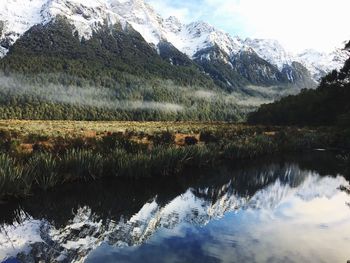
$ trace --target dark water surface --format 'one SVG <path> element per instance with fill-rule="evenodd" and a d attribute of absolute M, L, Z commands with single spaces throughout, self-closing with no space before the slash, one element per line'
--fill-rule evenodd
<path fill-rule="evenodd" d="M 14 257 L 23 262 L 98 262 L 260 262 L 335 262 L 346 263 L 350 258 L 350 196 L 347 191 L 341 190 L 340 186 L 349 187 L 348 174 L 332 153 L 313 152 L 308 154 L 266 158 L 234 165 L 228 165 L 202 171 L 191 171 L 177 178 L 145 179 L 141 180 L 125 179 L 111 179 L 84 185 L 69 185 L 48 193 L 39 193 L 21 203 L 0 204 L 0 261 Z"/>

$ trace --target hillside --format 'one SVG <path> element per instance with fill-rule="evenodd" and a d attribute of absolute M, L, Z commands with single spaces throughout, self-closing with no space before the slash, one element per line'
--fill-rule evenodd
<path fill-rule="evenodd" d="M 335 70 L 323 78 L 319 86 L 316 90 L 303 90 L 300 95 L 286 97 L 274 103 L 261 106 L 257 112 L 252 113 L 249 117 L 249 122 L 256 124 L 294 125 L 338 125 L 350 127 L 350 57 L 340 71 Z M 350 49 L 350 42 L 346 45 L 345 49 Z"/>
<path fill-rule="evenodd" d="M 238 121 L 262 103 L 266 103 L 290 94 L 296 94 L 303 88 L 314 88 L 318 80 L 314 77 L 327 73 L 322 65 L 306 63 L 307 53 L 302 57 L 292 56 L 276 41 L 251 39 L 243 40 L 238 37 L 232 36 L 204 22 L 195 22 L 185 25 L 174 17 L 164 19 L 142 0 L 131 0 L 127 1 L 113 0 L 86 1 L 76 0 L 42 0 L 24 1 L 20 6 L 16 0 L 6 0 L 0 3 L 0 64 L 0 118 L 33 119 L 112 120 L 215 120 Z M 343 60 L 346 52 L 340 51 L 335 54 L 323 54 L 325 61 L 332 60 L 336 69 Z"/>

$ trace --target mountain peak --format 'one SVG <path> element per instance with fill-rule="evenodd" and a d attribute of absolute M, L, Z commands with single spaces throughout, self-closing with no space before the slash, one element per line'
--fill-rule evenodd
<path fill-rule="evenodd" d="M 181 21 L 176 17 L 175 16 L 171 16 L 164 20 L 165 23 L 172 26 L 181 27 L 182 25 Z"/>
<path fill-rule="evenodd" d="M 269 39 L 249 39 L 243 40 L 238 37 L 230 35 L 203 21 L 193 22 L 187 25 L 183 24 L 174 16 L 164 19 L 148 4 L 143 0 L 0 0 L 0 57 L 5 56 L 10 46 L 14 44 L 19 37 L 36 24 L 46 24 L 60 15 L 66 17 L 71 24 L 73 24 L 81 37 L 90 38 L 93 32 L 106 22 L 110 25 L 118 23 L 131 26 L 142 35 L 145 41 L 156 46 L 163 41 L 169 42 L 180 51 L 193 59 L 198 52 L 215 47 L 219 48 L 221 52 L 225 53 L 232 58 L 242 50 L 253 50 L 260 57 L 276 67 L 281 71 L 286 65 L 291 65 L 293 61 L 299 62 L 312 72 L 313 77 L 317 79 L 334 68 L 341 68 L 347 57 L 344 50 L 338 50 L 330 54 L 318 53 L 314 51 L 307 51 L 297 56 L 291 56 L 278 41 Z"/>
<path fill-rule="evenodd" d="M 208 23 L 207 23 L 203 21 L 195 21 L 197 22 L 193 22 L 187 25 L 188 30 L 192 30 L 197 32 L 195 33 L 198 35 L 200 35 L 204 33 L 211 33 L 216 31 L 217 29 Z"/>
<path fill-rule="evenodd" d="M 292 61 L 292 57 L 283 47 L 277 40 L 269 39 L 252 39 L 248 38 L 245 40 L 245 44 L 253 48 L 256 53 L 261 57 L 270 63 L 278 67 L 279 70 L 282 70 L 285 65 L 291 65 Z"/>
<path fill-rule="evenodd" d="M 296 59 L 305 66 L 305 67 L 309 69 L 314 78 L 314 79 L 318 80 L 322 77 L 327 73 L 335 69 L 338 70 L 342 68 L 345 62 L 350 56 L 350 52 L 342 49 L 335 49 L 334 51 L 327 53 L 323 53 L 313 49 L 308 49 L 296 55 Z"/>
<path fill-rule="evenodd" d="M 174 16 L 171 16 L 164 20 L 164 26 L 166 31 L 167 29 L 171 32 L 175 33 L 175 34 L 180 32 L 182 30 L 183 26 L 183 25 L 178 18 Z"/>

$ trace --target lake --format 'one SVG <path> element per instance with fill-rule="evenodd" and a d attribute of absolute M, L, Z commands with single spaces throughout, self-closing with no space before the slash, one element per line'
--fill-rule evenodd
<path fill-rule="evenodd" d="M 0 204 L 0 261 L 17 262 L 96 262 L 195 262 L 333 262 L 346 263 L 350 258 L 350 201 L 348 173 L 333 153 L 316 151 L 303 154 L 263 158 L 255 161 L 243 162 L 197 171 L 190 171 L 178 177 L 153 179 L 147 178 L 141 180 L 121 178 L 103 180 L 88 184 L 72 184 L 47 192 L 39 192 L 24 201 Z"/>

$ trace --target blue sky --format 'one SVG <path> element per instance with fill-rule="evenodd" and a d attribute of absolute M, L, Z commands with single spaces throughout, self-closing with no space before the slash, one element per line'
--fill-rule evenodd
<path fill-rule="evenodd" d="M 166 17 L 174 15 L 184 22 L 188 23 L 192 21 L 201 20 L 209 23 L 232 34 L 242 37 L 271 38 L 278 40 L 291 51 L 296 52 L 311 48 L 322 51 L 329 51 L 337 47 L 341 47 L 343 42 L 350 39 L 349 21 L 350 0 L 235 0 L 145 0 L 149 3 L 161 14 Z"/>

